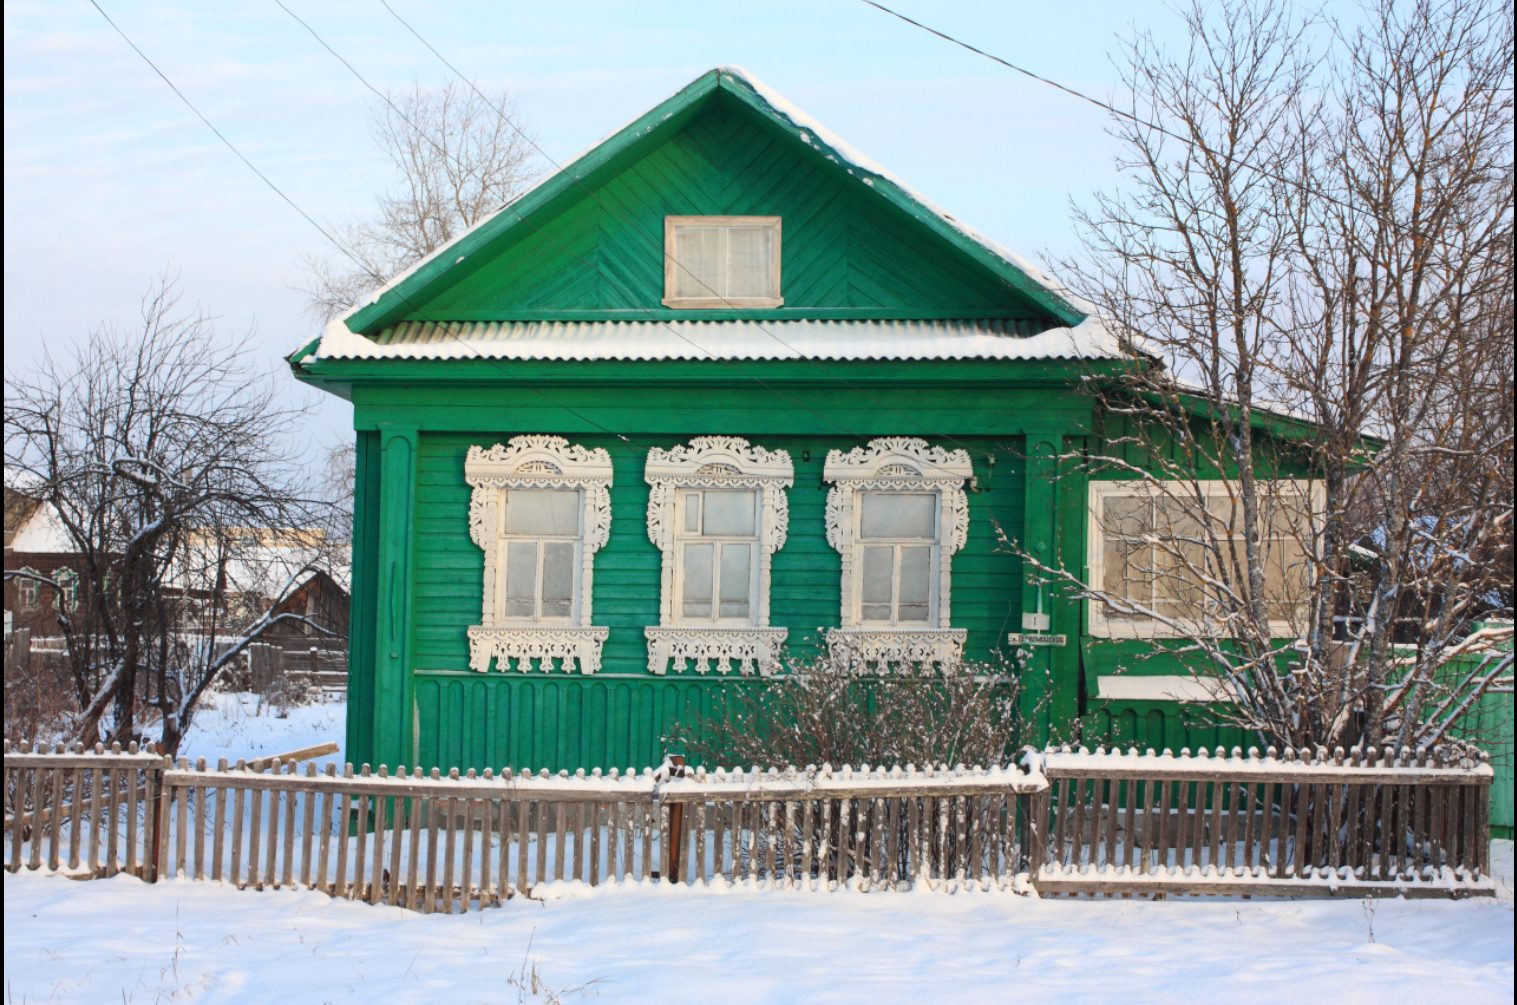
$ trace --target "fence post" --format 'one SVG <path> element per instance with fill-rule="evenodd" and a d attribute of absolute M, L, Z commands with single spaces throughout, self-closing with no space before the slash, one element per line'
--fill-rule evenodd
<path fill-rule="evenodd" d="M 31 628 L 20 628 L 11 632 L 5 648 L 5 669 L 8 675 L 29 675 L 31 663 Z"/>
<path fill-rule="evenodd" d="M 1051 807 L 1051 785 L 1045 784 L 1044 788 L 1040 791 L 1023 796 L 1020 800 L 1023 813 L 1023 837 L 1018 871 L 1027 873 L 1031 884 L 1035 885 L 1037 871 L 1046 858 L 1047 822 Z"/>
<path fill-rule="evenodd" d="M 668 881 L 677 883 L 681 874 L 682 854 L 685 838 L 684 804 L 680 801 L 670 804 L 669 813 L 670 827 L 669 825 Z M 670 755 L 668 759 L 672 769 L 671 778 L 684 777 L 685 755 Z"/>
<path fill-rule="evenodd" d="M 146 882 L 153 883 L 158 882 L 160 866 L 166 854 L 166 837 L 163 826 L 166 812 L 166 790 L 163 761 L 159 761 L 145 769 L 145 776 L 148 783 L 149 795 L 148 815 L 149 837 L 145 866 Z"/>

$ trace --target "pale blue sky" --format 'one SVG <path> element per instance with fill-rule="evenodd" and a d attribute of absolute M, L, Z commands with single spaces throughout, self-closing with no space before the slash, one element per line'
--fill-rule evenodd
<path fill-rule="evenodd" d="M 520 111 L 551 156 L 562 162 L 715 65 L 738 63 L 936 202 L 1014 250 L 1035 258 L 1057 257 L 1073 247 L 1067 201 L 1119 183 L 1101 112 L 851 0 L 784 2 L 533 2 L 421 4 L 418 0 L 391 0 L 397 9 L 463 72 L 518 93 Z M 326 251 L 318 234 L 233 157 L 83 0 L 5 5 L 5 351 L 7 368 L 24 367 L 44 345 L 70 342 L 105 320 L 131 324 L 141 290 L 164 267 L 180 271 L 186 295 L 219 314 L 228 333 L 255 328 L 259 354 L 270 363 L 313 335 L 296 290 L 302 253 Z M 274 182 L 317 219 L 335 221 L 365 210 L 388 177 L 368 141 L 370 94 L 272 0 L 211 4 L 99 0 L 127 33 Z M 985 3 L 900 1 L 896 9 L 1075 87 L 1108 97 L 1115 77 L 1105 55 L 1134 21 L 1163 37 L 1177 34 L 1177 18 L 1162 4 L 1087 1 Z M 373 83 L 444 82 L 449 72 L 373 0 L 285 0 Z M 347 406 L 322 395 L 310 423 L 312 447 L 338 441 L 350 427 Z M 285 378 L 291 400 L 318 400 Z"/>

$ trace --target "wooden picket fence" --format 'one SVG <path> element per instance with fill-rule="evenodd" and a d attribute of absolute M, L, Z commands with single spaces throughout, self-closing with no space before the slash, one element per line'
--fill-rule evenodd
<path fill-rule="evenodd" d="M 1036 867 L 1030 879 L 1040 893 L 1128 894 L 1345 895 L 1459 896 L 1491 893 L 1488 822 L 1492 770 L 1485 754 L 1476 760 L 1462 751 L 1377 749 L 1328 752 L 1265 751 L 1164 754 L 1062 748 L 1039 756 L 1050 786 L 1034 797 L 1041 807 L 1033 813 L 1050 826 L 1030 855 Z"/>
<path fill-rule="evenodd" d="M 670 875 L 685 882 L 716 885 L 746 882 L 768 888 L 894 890 L 925 884 L 929 889 L 1008 888 L 1025 869 L 1021 854 L 1027 820 L 1022 797 L 1041 788 L 1041 780 L 1015 768 L 951 768 L 946 765 L 920 771 L 914 767 L 790 770 L 696 770 L 660 784 L 657 796 L 669 815 Z"/>
<path fill-rule="evenodd" d="M 7 870 L 46 868 L 82 879 L 129 873 L 150 882 L 168 878 L 218 881 L 253 889 L 294 888 L 425 912 L 457 913 L 504 903 L 549 883 L 654 881 L 808 890 L 1015 889 L 1046 894 L 1467 895 L 1493 893 L 1485 826 L 1492 772 L 1488 764 L 1439 751 L 1259 756 L 1052 750 L 1026 753 L 1017 767 L 689 770 L 675 759 L 654 772 L 387 772 L 271 760 L 178 763 L 134 749 L 36 750 L 5 744 Z"/>

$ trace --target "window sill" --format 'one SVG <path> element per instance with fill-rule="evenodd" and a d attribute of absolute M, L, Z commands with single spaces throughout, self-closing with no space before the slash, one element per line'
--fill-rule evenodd
<path fill-rule="evenodd" d="M 784 304 L 783 298 L 676 298 L 664 297 L 661 302 L 664 306 L 674 309 L 766 309 L 780 307 Z"/>
<path fill-rule="evenodd" d="M 914 668 L 952 665 L 961 661 L 967 630 L 949 628 L 851 627 L 830 629 L 827 633 L 827 643 L 834 659 L 848 659 L 876 666 L 881 671 L 893 669 L 899 672 L 908 672 Z"/>
<path fill-rule="evenodd" d="M 771 676 L 776 666 L 778 651 L 788 637 L 788 628 L 697 626 L 661 626 L 645 628 L 649 657 L 648 672 L 664 676 L 672 665 L 675 673 L 695 672 L 705 675 L 714 669 L 721 674 L 730 674 L 735 667 L 741 675 L 750 676 L 757 672 L 763 676 Z"/>
<path fill-rule="evenodd" d="M 478 625 L 467 628 L 470 652 L 470 669 L 479 672 L 487 672 L 493 659 L 498 671 L 508 671 L 511 659 L 517 659 L 517 672 L 529 672 L 537 663 L 536 670 L 552 671 L 555 658 L 559 661 L 559 669 L 569 672 L 572 663 L 577 663 L 582 674 L 594 674 L 600 669 L 602 647 L 610 631 L 605 627 L 535 624 L 531 625 Z"/>
<path fill-rule="evenodd" d="M 1228 637 L 1224 632 L 1199 626 L 1193 631 L 1182 631 L 1165 624 L 1156 622 L 1109 622 L 1092 619 L 1089 637 L 1104 640 L 1130 640 L 1147 641 L 1191 638 L 1224 639 Z M 1293 640 L 1301 636 L 1292 623 L 1283 621 L 1269 623 L 1271 637 L 1282 640 Z"/>

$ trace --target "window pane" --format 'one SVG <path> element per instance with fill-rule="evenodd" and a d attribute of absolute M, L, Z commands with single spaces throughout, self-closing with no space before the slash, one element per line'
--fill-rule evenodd
<path fill-rule="evenodd" d="M 1307 600 L 1307 589 L 1311 574 L 1310 561 L 1305 551 L 1295 539 L 1271 541 L 1265 563 L 1265 598 L 1270 617 L 1281 620 L 1292 621 L 1301 617 Z"/>
<path fill-rule="evenodd" d="M 684 532 L 698 534 L 700 530 L 700 507 L 701 497 L 699 493 L 689 493 L 684 496 L 685 514 Z"/>
<path fill-rule="evenodd" d="M 512 618 L 535 618 L 535 599 L 537 580 L 537 543 L 528 541 L 508 542 L 506 561 L 506 592 L 505 615 Z"/>
<path fill-rule="evenodd" d="M 505 493 L 506 518 L 505 528 L 506 534 L 533 534 L 563 536 L 577 535 L 579 531 L 580 498 L 577 490 L 510 490 Z"/>
<path fill-rule="evenodd" d="M 1152 547 L 1145 544 L 1136 544 L 1118 539 L 1107 538 L 1104 543 L 1102 559 L 1103 563 L 1102 591 L 1115 596 L 1135 600 L 1145 604 L 1150 601 L 1149 580 L 1153 564 Z M 1107 618 L 1128 619 L 1130 615 L 1120 614 L 1108 608 Z"/>
<path fill-rule="evenodd" d="M 725 295 L 725 227 L 676 227 L 672 252 L 674 259 L 674 296 L 678 298 L 708 298 Z"/>
<path fill-rule="evenodd" d="M 712 608 L 713 560 L 714 545 L 707 543 L 688 543 L 683 546 L 682 560 L 683 582 L 682 617 L 710 619 Z"/>
<path fill-rule="evenodd" d="M 1151 531 L 1161 538 L 1178 539 L 1189 541 L 1199 541 L 1204 538 L 1209 521 L 1209 514 L 1204 502 L 1185 496 L 1185 486 L 1176 488 L 1177 497 L 1159 497 L 1154 500 L 1153 521 Z"/>
<path fill-rule="evenodd" d="M 749 599 L 752 544 L 728 544 L 722 545 L 720 571 L 720 618 L 748 618 L 750 608 Z"/>
<path fill-rule="evenodd" d="M 1140 536 L 1148 529 L 1150 521 L 1149 513 L 1150 505 L 1147 500 L 1137 496 L 1110 496 L 1103 499 L 1101 518 L 1102 529 L 1107 535 Z"/>
<path fill-rule="evenodd" d="M 898 620 L 902 622 L 926 622 L 929 618 L 931 571 L 930 563 L 931 549 L 927 547 L 903 547 L 900 551 L 900 572 Z"/>
<path fill-rule="evenodd" d="M 875 539 L 933 539 L 936 498 L 933 494 L 868 492 L 862 494 L 861 537 Z"/>
<path fill-rule="evenodd" d="M 707 491 L 704 495 L 705 512 L 703 533 L 708 536 L 752 536 L 755 532 L 755 518 L 757 493 L 752 491 Z"/>
<path fill-rule="evenodd" d="M 1305 501 L 1298 493 L 1281 490 L 1271 495 L 1263 495 L 1259 501 L 1261 524 L 1268 528 L 1267 533 L 1279 536 L 1289 535 L 1309 536 L 1311 532 L 1311 523 Z"/>
<path fill-rule="evenodd" d="M 1215 572 L 1208 564 L 1208 550 L 1202 545 L 1192 541 L 1182 541 L 1167 547 L 1155 547 L 1153 552 L 1156 566 L 1153 582 L 1156 609 L 1175 617 L 1197 619 L 1201 616 L 1203 599 L 1202 577 Z"/>
<path fill-rule="evenodd" d="M 1220 535 L 1232 532 L 1238 528 L 1239 517 L 1235 516 L 1235 512 L 1241 513 L 1241 507 L 1235 508 L 1235 500 L 1223 490 L 1208 494 L 1207 507 L 1214 521 L 1214 532 Z"/>
<path fill-rule="evenodd" d="M 572 614 L 573 601 L 572 592 L 574 578 L 575 546 L 569 542 L 546 542 L 544 548 L 542 579 L 542 618 L 569 618 Z"/>
<path fill-rule="evenodd" d="M 728 251 L 727 296 L 734 298 L 745 297 L 764 298 L 778 296 L 771 288 L 772 242 L 774 231 L 768 227 L 736 227 L 728 230 Z"/>
<path fill-rule="evenodd" d="M 880 621 L 887 622 L 891 621 L 892 580 L 894 549 L 889 547 L 865 547 L 863 551 L 862 582 L 862 616 L 865 621 Z"/>

